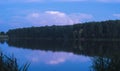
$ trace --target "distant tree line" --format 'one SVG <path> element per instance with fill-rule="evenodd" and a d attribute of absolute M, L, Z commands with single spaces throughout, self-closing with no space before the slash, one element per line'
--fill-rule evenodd
<path fill-rule="evenodd" d="M 120 38 L 120 20 L 109 20 L 109 21 L 95 22 L 90 22 L 82 24 L 79 24 L 73 25 L 74 32 L 73 30 L 74 34 L 76 34 L 76 36 L 74 37 L 79 38 L 85 38 L 89 39 L 94 38 Z"/>
<path fill-rule="evenodd" d="M 91 22 L 81 23 L 73 25 L 59 26 L 52 26 L 38 27 L 22 28 L 9 30 L 7 33 L 9 36 L 9 37 L 20 38 L 39 38 L 44 39 L 42 38 L 53 39 L 62 39 L 60 38 L 65 39 L 91 39 L 106 38 L 110 39 L 108 38 L 120 38 L 120 20 L 107 20 L 109 21 L 95 22 Z"/>
<path fill-rule="evenodd" d="M 34 27 L 26 28 L 22 28 L 11 30 L 10 30 L 6 33 L 10 36 L 8 37 L 21 38 L 33 38 L 36 39 L 34 38 L 41 39 L 46 39 L 44 38 L 49 39 L 55 39 L 68 38 L 72 38 L 72 33 L 73 29 L 72 31 L 72 26 L 47 26 L 43 27 Z"/>
<path fill-rule="evenodd" d="M 0 32 L 0 35 L 5 35 L 7 33 L 3 32 Z"/>

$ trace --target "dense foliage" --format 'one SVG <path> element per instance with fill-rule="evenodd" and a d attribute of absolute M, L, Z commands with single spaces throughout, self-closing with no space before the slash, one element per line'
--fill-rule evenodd
<path fill-rule="evenodd" d="M 115 56 L 111 58 L 107 58 L 101 57 L 97 56 L 99 57 L 94 57 L 93 60 L 92 67 L 90 71 L 120 71 L 119 66 L 120 68 L 120 57 L 117 57 Z"/>
<path fill-rule="evenodd" d="M 74 32 L 76 33 L 77 32 L 78 39 L 80 37 L 81 39 L 81 37 L 84 38 L 90 39 L 93 38 L 120 38 L 120 20 L 114 20 L 116 21 L 110 20 L 109 21 L 95 22 L 89 22 L 87 23 L 74 25 Z"/>
<path fill-rule="evenodd" d="M 9 37 L 20 38 L 32 38 L 36 39 L 34 38 L 41 39 L 52 39 L 50 38 L 54 39 L 58 38 L 56 39 L 61 38 L 66 38 L 70 37 L 68 38 L 72 37 L 72 26 L 54 26 L 48 27 L 50 26 L 46 26 L 44 27 L 38 27 L 24 28 L 19 29 L 9 30 L 8 33 Z"/>
<path fill-rule="evenodd" d="M 10 30 L 6 33 L 10 36 L 8 37 L 21 38 L 35 38 L 39 39 L 37 38 L 41 39 L 45 38 L 49 39 L 47 38 L 52 39 L 60 39 L 58 38 L 69 39 L 67 38 L 72 39 L 93 39 L 104 38 L 102 39 L 107 38 L 105 39 L 114 38 L 120 38 L 120 20 L 108 20 L 110 21 L 94 22 L 89 22 L 81 24 L 78 24 L 66 26 L 53 26 L 37 27 L 26 28 L 22 28 Z"/>

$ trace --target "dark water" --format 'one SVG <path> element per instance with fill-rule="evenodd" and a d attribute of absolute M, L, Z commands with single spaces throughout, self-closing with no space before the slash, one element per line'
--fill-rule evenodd
<path fill-rule="evenodd" d="M 37 40 L 29 39 L 25 40 L 19 39 L 20 40 L 13 39 L 15 40 L 11 39 L 13 40 L 8 40 L 6 41 L 0 40 L 0 47 L 3 52 L 8 55 L 9 55 L 13 54 L 16 58 L 17 57 L 19 65 L 21 65 L 26 62 L 30 62 L 31 64 L 29 68 L 29 71 L 120 71 L 119 66 L 120 68 L 120 42 L 118 41 L 85 41 L 83 42 L 71 40 Z"/>

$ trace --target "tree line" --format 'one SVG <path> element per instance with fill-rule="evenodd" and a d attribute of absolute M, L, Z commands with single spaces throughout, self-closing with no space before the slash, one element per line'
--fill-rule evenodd
<path fill-rule="evenodd" d="M 120 20 L 109 20 L 109 21 L 95 22 L 90 22 L 82 24 L 77 24 L 72 26 L 74 26 L 74 31 L 73 31 L 76 35 L 77 38 L 85 38 L 89 39 L 94 38 L 120 38 Z"/>
<path fill-rule="evenodd" d="M 4 32 L 0 32 L 0 35 L 6 35 L 6 33 Z"/>
<path fill-rule="evenodd" d="M 10 36 L 8 37 L 21 38 L 34 38 L 35 40 L 35 38 L 39 39 L 37 38 L 41 39 L 45 38 L 50 39 L 96 39 L 101 38 L 105 39 L 106 38 L 108 39 L 113 38 L 117 39 L 120 38 L 120 20 L 107 20 L 109 21 L 93 22 L 80 23 L 72 25 L 58 26 L 54 26 L 56 25 L 52 26 L 37 27 L 21 28 L 13 29 L 8 31 L 7 34 Z"/>
<path fill-rule="evenodd" d="M 26 28 L 22 28 L 11 30 L 10 30 L 6 33 L 10 36 L 8 37 L 21 38 L 32 38 L 36 39 L 34 38 L 39 39 L 55 39 L 68 38 L 72 38 L 72 26 L 47 26 L 43 27 L 34 27 Z"/>

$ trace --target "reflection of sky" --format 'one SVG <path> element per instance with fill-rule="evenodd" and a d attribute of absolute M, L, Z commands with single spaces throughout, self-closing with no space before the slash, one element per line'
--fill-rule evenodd
<path fill-rule="evenodd" d="M 91 62 L 90 58 L 82 55 L 74 55 L 73 53 L 61 52 L 55 52 L 47 51 L 35 50 L 25 49 L 12 47 L 8 46 L 5 42 L 4 44 L 0 44 L 0 48 L 2 48 L 2 51 L 5 51 L 3 52 L 9 55 L 12 54 L 20 60 L 17 60 L 21 63 L 27 62 L 31 62 L 30 69 L 29 67 L 30 71 L 41 71 L 39 70 L 46 71 L 82 71 L 80 70 L 88 71 L 89 68 L 91 64 Z"/>

